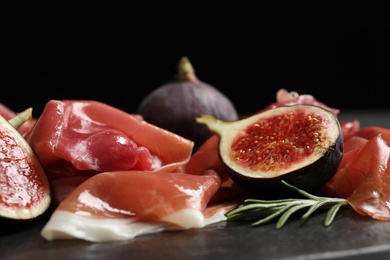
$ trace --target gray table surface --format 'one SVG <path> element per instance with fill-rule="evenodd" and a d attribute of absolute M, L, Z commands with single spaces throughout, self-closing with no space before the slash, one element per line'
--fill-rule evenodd
<path fill-rule="evenodd" d="M 390 222 L 374 220 L 369 217 L 361 216 L 348 207 L 344 207 L 340 212 L 331 226 L 326 228 L 322 226 L 325 213 L 320 211 L 305 221 L 301 220 L 299 215 L 290 219 L 282 229 L 276 230 L 273 223 L 256 228 L 252 228 L 248 222 L 239 223 L 235 222 L 221 222 L 202 229 L 196 229 L 184 231 L 173 231 L 141 236 L 129 241 L 101 243 L 93 243 L 79 240 L 59 241 L 45 241 L 40 235 L 40 231 L 49 216 L 45 216 L 36 223 L 17 229 L 1 226 L 0 239 L 0 259 L 12 260 L 37 259 L 140 259 L 225 259 L 366 259 L 371 256 L 377 259 L 390 259 Z M 339 116 L 340 121 L 359 119 L 362 126 L 381 126 L 390 128 L 390 111 L 365 111 L 342 111 Z"/>

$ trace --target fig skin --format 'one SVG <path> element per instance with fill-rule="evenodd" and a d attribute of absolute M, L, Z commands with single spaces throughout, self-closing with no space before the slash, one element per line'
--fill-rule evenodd
<path fill-rule="evenodd" d="M 203 115 L 196 119 L 198 123 L 206 124 L 212 132 L 216 133 L 220 137 L 218 149 L 219 157 L 222 165 L 232 180 L 247 193 L 259 198 L 270 199 L 285 198 L 298 195 L 280 182 L 283 180 L 300 189 L 313 193 L 319 192 L 320 188 L 332 178 L 336 173 L 341 163 L 344 154 L 343 137 L 339 121 L 331 112 L 319 107 L 308 105 L 294 105 L 292 106 L 283 106 L 268 110 L 234 122 L 223 122 L 208 115 Z M 275 120 L 271 123 L 276 124 L 284 121 L 278 119 L 277 116 L 299 113 L 303 112 L 312 113 L 317 118 L 323 119 L 324 125 L 318 125 L 314 124 L 315 130 L 319 135 L 321 139 L 325 139 L 312 149 L 314 152 L 304 156 L 295 151 L 295 148 L 288 148 L 297 156 L 284 161 L 275 162 L 281 165 L 287 162 L 287 167 L 276 167 L 270 170 L 262 170 L 259 165 L 258 169 L 248 167 L 243 163 L 236 162 L 236 154 L 232 150 L 232 145 L 238 142 L 238 137 L 259 122 L 267 122 L 260 126 L 266 127 L 270 120 Z M 248 137 L 248 147 L 243 146 L 242 151 L 246 148 L 251 148 L 252 150 L 245 151 L 250 154 L 244 158 L 258 158 L 253 143 L 257 141 Z M 279 132 L 293 134 L 287 131 L 296 121 L 294 115 L 290 123 L 280 123 L 286 127 L 275 130 Z M 287 138 L 281 141 L 282 145 L 289 142 Z M 269 135 L 264 138 L 270 140 L 274 141 Z M 304 161 L 292 163 L 301 158 Z M 259 136 L 261 136 L 261 131 L 268 133 L 264 130 L 259 130 Z M 268 130 L 272 132 L 272 126 Z M 306 135 L 298 135 L 299 138 Z M 307 134 L 312 133 L 309 130 Z"/>
<path fill-rule="evenodd" d="M 144 98 L 139 105 L 137 113 L 141 115 L 144 120 L 157 126 L 177 134 L 194 142 L 193 153 L 209 138 L 213 135 L 207 127 L 196 123 L 196 118 L 202 114 L 209 114 L 221 120 L 228 121 L 233 121 L 239 119 L 235 106 L 229 98 L 213 86 L 198 79 L 192 65 L 187 57 L 182 57 L 178 65 L 178 69 L 177 80 L 169 82 L 157 88 Z"/>
<path fill-rule="evenodd" d="M 1 194 L 0 205 L 0 224 L 5 225 L 4 223 L 12 224 L 16 223 L 20 224 L 33 222 L 45 213 L 49 208 L 51 204 L 51 192 L 47 177 L 41 164 L 38 158 L 28 143 L 15 127 L 21 126 L 25 122 L 31 118 L 32 109 L 29 108 L 8 121 L 4 117 L 0 115 L 0 136 L 3 149 L 0 159 L 0 177 L 2 180 L 0 183 Z"/>

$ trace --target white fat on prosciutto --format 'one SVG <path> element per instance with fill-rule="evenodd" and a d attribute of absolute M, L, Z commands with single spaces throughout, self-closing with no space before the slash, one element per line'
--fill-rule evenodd
<path fill-rule="evenodd" d="M 121 219 L 92 219 L 87 217 L 76 215 L 70 212 L 64 211 L 58 211 L 54 213 L 51 219 L 42 230 L 41 235 L 47 240 L 76 239 L 80 239 L 92 242 L 102 242 L 121 241 L 133 239 L 138 236 L 166 231 L 191 229 L 192 228 L 202 228 L 208 225 L 226 220 L 225 214 L 226 210 L 217 211 L 213 216 L 206 218 L 200 210 L 190 209 L 183 209 L 161 219 L 161 221 L 141 222 L 133 218 Z"/>
<path fill-rule="evenodd" d="M 117 241 L 132 239 L 138 236 L 168 230 L 181 230 L 195 228 L 202 228 L 211 224 L 226 220 L 225 214 L 229 208 L 220 205 L 214 208 L 209 205 L 210 200 L 221 186 L 221 179 L 215 170 L 207 170 L 203 175 L 194 175 L 182 173 L 160 173 L 140 171 L 122 171 L 101 173 L 88 179 L 80 185 L 59 204 L 42 230 L 41 235 L 47 240 L 70 239 L 80 239 L 95 242 Z"/>

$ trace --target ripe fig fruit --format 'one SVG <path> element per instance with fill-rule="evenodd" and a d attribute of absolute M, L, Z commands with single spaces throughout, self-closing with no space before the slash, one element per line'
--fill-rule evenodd
<path fill-rule="evenodd" d="M 309 105 L 293 105 L 274 108 L 233 122 L 224 122 L 209 115 L 202 115 L 195 120 L 199 123 L 207 125 L 209 129 L 220 137 L 218 149 L 220 160 L 227 173 L 236 184 L 249 193 L 263 198 L 275 198 L 284 197 L 291 194 L 290 190 L 282 184 L 281 180 L 308 192 L 315 192 L 334 176 L 340 165 L 344 153 L 343 138 L 339 121 L 331 112 L 320 107 Z"/>
<path fill-rule="evenodd" d="M 140 104 L 137 112 L 148 122 L 177 134 L 194 142 L 194 147 L 193 151 L 196 151 L 212 134 L 206 126 L 196 123 L 196 118 L 202 114 L 209 114 L 221 120 L 228 121 L 233 121 L 238 119 L 238 114 L 235 107 L 229 98 L 213 86 L 202 81 L 197 78 L 192 65 L 187 57 L 182 57 L 178 65 L 177 81 L 169 82 L 157 88 L 144 98 Z"/>
<path fill-rule="evenodd" d="M 31 118 L 31 108 L 20 113 L 14 118 L 7 121 L 4 117 L 0 115 L 0 145 L 1 149 L 0 158 L 0 219 L 3 223 L 6 220 L 14 221 L 19 220 L 32 220 L 43 214 L 49 207 L 51 202 L 50 189 L 47 177 L 39 160 L 28 143 L 17 130 L 15 127 L 22 125 L 22 122 L 26 121 Z"/>

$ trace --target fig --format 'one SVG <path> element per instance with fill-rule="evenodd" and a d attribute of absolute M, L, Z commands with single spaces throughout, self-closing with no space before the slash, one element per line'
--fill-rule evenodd
<path fill-rule="evenodd" d="M 29 108 L 8 121 L 4 117 L 0 115 L 0 145 L 1 149 L 0 158 L 0 218 L 1 222 L 9 221 L 30 220 L 35 219 L 43 214 L 49 207 L 51 202 L 50 189 L 47 177 L 39 160 L 34 152 L 28 143 L 18 131 L 17 128 L 31 118 L 32 109 Z"/>
<path fill-rule="evenodd" d="M 196 118 L 202 114 L 209 114 L 221 120 L 228 121 L 234 121 L 238 119 L 238 114 L 234 105 L 229 98 L 215 87 L 205 82 L 199 80 L 192 65 L 187 57 L 182 57 L 178 64 L 177 80 L 169 82 L 159 87 L 147 95 L 141 102 L 137 112 L 142 116 L 144 120 L 157 126 L 177 134 L 194 142 L 194 146 L 193 151 L 195 152 L 212 134 L 206 126 L 196 123 Z"/>
<path fill-rule="evenodd" d="M 282 106 L 264 111 L 233 122 L 224 122 L 210 115 L 202 115 L 196 119 L 197 123 L 204 124 L 213 132 L 219 136 L 218 153 L 221 163 L 232 180 L 245 191 L 258 197 L 271 198 L 278 198 L 292 195 L 291 190 L 282 184 L 282 180 L 296 187 L 309 192 L 316 192 L 335 175 L 341 163 L 344 154 L 343 137 L 338 119 L 332 112 L 321 107 L 309 105 L 294 105 L 290 106 Z"/>

